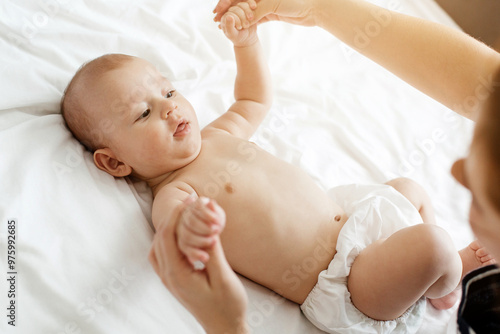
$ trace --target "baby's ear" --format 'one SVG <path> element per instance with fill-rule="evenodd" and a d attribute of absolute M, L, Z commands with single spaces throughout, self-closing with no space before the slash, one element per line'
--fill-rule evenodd
<path fill-rule="evenodd" d="M 99 149 L 94 152 L 94 162 L 97 167 L 102 170 L 113 176 L 118 177 L 123 177 L 131 174 L 132 168 L 128 165 L 117 159 L 112 150 L 108 148 Z"/>

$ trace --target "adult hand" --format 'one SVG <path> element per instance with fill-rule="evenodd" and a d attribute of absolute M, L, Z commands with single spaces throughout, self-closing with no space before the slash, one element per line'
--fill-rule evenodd
<path fill-rule="evenodd" d="M 315 15 L 316 1 L 312 0 L 257 0 L 257 7 L 253 13 L 254 18 L 250 22 L 251 24 L 269 21 L 281 21 L 306 26 L 315 26 L 316 22 Z M 242 1 L 243 0 L 220 0 L 214 10 L 216 14 L 215 21 L 220 21 L 221 17 L 225 14 L 230 7 Z"/>
<path fill-rule="evenodd" d="M 221 28 L 228 39 L 232 41 L 235 47 L 242 47 L 251 46 L 258 42 L 257 30 L 257 26 L 246 23 L 249 14 L 251 16 L 251 6 L 247 3 L 240 3 L 240 4 L 231 8 L 223 17 L 221 23 Z M 249 0 L 249 2 L 255 5 L 255 0 Z"/>
<path fill-rule="evenodd" d="M 215 201 L 205 197 L 197 198 L 191 195 L 184 200 L 183 209 L 178 217 L 176 224 L 176 239 L 179 250 L 186 256 L 188 260 L 193 266 L 197 266 L 197 262 L 205 264 L 209 259 L 209 255 L 206 249 L 210 249 L 215 241 L 215 236 L 220 235 L 225 225 L 225 212 Z"/>
<path fill-rule="evenodd" d="M 157 230 L 149 256 L 149 260 L 164 284 L 175 297 L 192 313 L 208 333 L 229 333 L 244 334 L 249 333 L 246 323 L 246 311 L 248 300 L 244 287 L 229 265 L 224 255 L 220 240 L 217 235 L 212 248 L 208 252 L 210 257 L 204 270 L 195 270 L 187 259 L 178 248 L 175 232 L 176 224 L 165 224 Z"/>

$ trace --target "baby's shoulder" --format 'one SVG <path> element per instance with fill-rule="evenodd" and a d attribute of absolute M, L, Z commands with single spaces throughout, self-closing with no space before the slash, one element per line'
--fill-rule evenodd
<path fill-rule="evenodd" d="M 158 195 L 163 194 L 167 194 L 178 191 L 183 192 L 190 194 L 194 191 L 194 189 L 187 181 L 182 179 L 181 177 L 170 182 L 164 183 L 166 184 L 162 184 L 158 187 L 158 191 L 157 193 Z"/>
<path fill-rule="evenodd" d="M 158 185 L 154 192 L 155 192 L 153 202 L 168 200 L 173 199 L 180 199 L 185 197 L 194 192 L 194 188 L 185 181 L 181 179 L 177 179 L 170 182 L 166 182 Z"/>

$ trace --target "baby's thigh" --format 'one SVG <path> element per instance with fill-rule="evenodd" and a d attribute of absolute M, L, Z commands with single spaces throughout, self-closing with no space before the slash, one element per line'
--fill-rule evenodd
<path fill-rule="evenodd" d="M 442 261 L 447 261 L 451 250 L 443 240 L 445 231 L 436 226 L 428 224 L 420 224 L 399 230 L 387 238 L 376 241 L 363 250 L 354 261 L 348 280 L 348 287 L 353 304 L 363 313 L 376 320 L 392 320 L 402 315 L 411 306 L 419 300 L 439 277 L 441 273 L 435 268 L 446 267 Z"/>

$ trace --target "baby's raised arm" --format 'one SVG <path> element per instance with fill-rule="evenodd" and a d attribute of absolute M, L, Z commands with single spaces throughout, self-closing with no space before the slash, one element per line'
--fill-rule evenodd
<path fill-rule="evenodd" d="M 247 139 L 251 137 L 262 121 L 270 108 L 272 101 L 272 87 L 270 74 L 257 33 L 257 26 L 242 25 L 244 17 L 252 12 L 250 7 L 255 7 L 255 0 L 250 0 L 231 7 L 222 19 L 220 26 L 229 40 L 233 41 L 237 68 L 237 73 L 234 90 L 235 102 L 226 113 L 207 127 L 219 128 L 239 137 Z"/>

